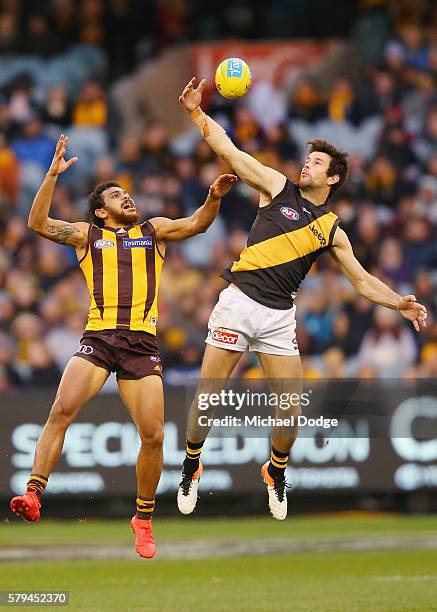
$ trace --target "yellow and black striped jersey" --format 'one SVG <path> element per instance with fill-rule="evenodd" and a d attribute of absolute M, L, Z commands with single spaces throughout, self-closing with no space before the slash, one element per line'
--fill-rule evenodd
<path fill-rule="evenodd" d="M 239 288 L 243 292 L 256 301 L 271 308 L 282 309 L 291 308 L 299 286 L 318 256 L 330 247 L 338 224 L 338 217 L 331 211 L 326 203 L 318 206 L 301 196 L 298 186 L 287 180 L 283 189 L 267 206 L 258 209 L 258 214 L 248 236 L 247 246 L 241 253 L 239 260 L 232 263 L 224 270 L 222 277 Z"/>
<path fill-rule="evenodd" d="M 158 291 L 163 259 L 157 244 L 155 231 L 152 225 L 147 221 L 142 224 L 123 229 L 104 227 L 90 226 L 89 231 L 87 252 L 79 263 L 85 277 L 90 294 L 91 303 L 86 330 L 97 331 L 112 329 L 121 329 L 147 332 L 155 335 L 158 316 L 157 301 Z"/>

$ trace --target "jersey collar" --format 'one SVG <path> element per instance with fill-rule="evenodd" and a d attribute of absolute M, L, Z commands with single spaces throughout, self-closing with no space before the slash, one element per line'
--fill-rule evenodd
<path fill-rule="evenodd" d="M 324 212 L 329 211 L 329 206 L 327 202 L 323 203 L 324 204 L 317 205 L 313 203 L 309 200 L 304 197 L 301 193 L 298 185 L 296 183 L 295 185 L 296 197 L 297 197 L 299 201 L 309 208 L 313 211 L 322 211 Z"/>
<path fill-rule="evenodd" d="M 103 226 L 103 229 L 114 232 L 115 233 L 119 235 L 124 235 L 128 233 L 129 231 L 135 227 L 135 223 L 131 225 L 124 228 L 113 228 L 109 226 Z"/>

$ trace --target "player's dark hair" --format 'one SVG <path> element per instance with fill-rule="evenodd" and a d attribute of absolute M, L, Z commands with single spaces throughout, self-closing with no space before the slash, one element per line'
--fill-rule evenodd
<path fill-rule="evenodd" d="M 88 196 L 88 207 L 89 221 L 99 227 L 104 227 L 104 220 L 94 214 L 96 210 L 103 207 L 104 205 L 102 194 L 106 189 L 113 187 L 121 187 L 118 183 L 111 181 L 108 182 L 100 183 L 94 189 Z"/>
<path fill-rule="evenodd" d="M 315 139 L 308 142 L 307 144 L 311 146 L 309 153 L 319 152 L 328 154 L 331 158 L 330 164 L 327 173 L 328 177 L 337 175 L 340 177 L 338 182 L 331 186 L 330 197 L 334 192 L 339 190 L 345 182 L 348 174 L 348 163 L 347 159 L 348 155 L 346 152 L 338 149 L 333 145 L 327 141 L 320 139 Z"/>

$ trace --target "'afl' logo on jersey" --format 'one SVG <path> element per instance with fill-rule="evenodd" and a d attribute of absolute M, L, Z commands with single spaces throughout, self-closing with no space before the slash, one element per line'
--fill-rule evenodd
<path fill-rule="evenodd" d="M 280 208 L 280 210 L 281 214 L 285 217 L 290 220 L 295 220 L 295 221 L 299 219 L 299 213 L 295 210 L 289 207 L 284 206 Z"/>
<path fill-rule="evenodd" d="M 114 245 L 116 244 L 112 241 L 103 239 L 99 239 L 94 242 L 94 247 L 98 249 L 108 248 L 116 246 Z"/>

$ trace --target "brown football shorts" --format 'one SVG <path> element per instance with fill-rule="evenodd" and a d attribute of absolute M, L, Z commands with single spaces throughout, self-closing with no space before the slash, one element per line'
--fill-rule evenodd
<path fill-rule="evenodd" d="M 162 367 L 157 344 L 157 340 L 154 335 L 141 331 L 119 330 L 105 330 L 101 331 L 85 331 L 78 350 L 74 355 L 87 360 L 96 365 L 105 369 L 110 372 L 116 372 L 117 379 L 139 379 L 151 375 L 157 375 L 162 377 Z"/>

